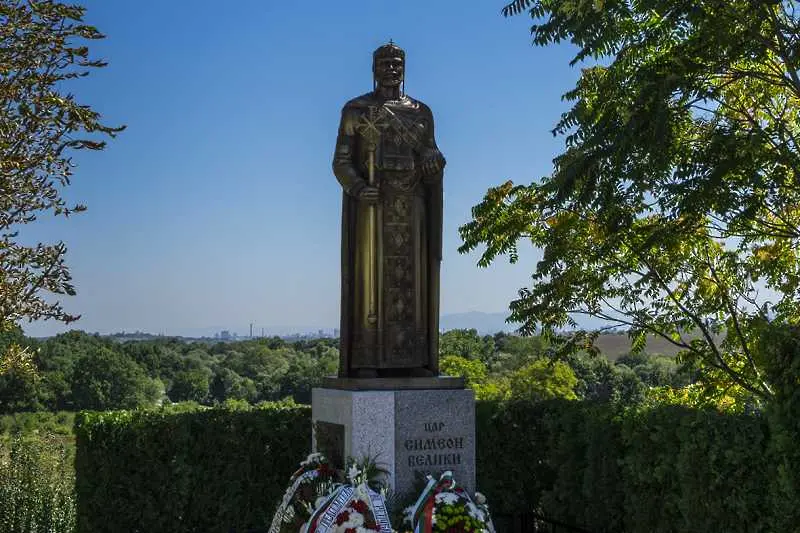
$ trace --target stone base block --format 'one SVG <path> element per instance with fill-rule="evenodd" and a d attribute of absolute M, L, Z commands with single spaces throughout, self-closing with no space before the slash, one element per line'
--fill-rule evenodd
<path fill-rule="evenodd" d="M 348 458 L 360 459 L 368 456 L 389 472 L 389 484 L 396 493 L 404 494 L 413 490 L 416 476 L 430 473 L 436 475 L 447 470 L 452 470 L 458 483 L 471 493 L 475 491 L 475 404 L 473 391 L 467 389 L 417 390 L 351 390 L 315 388 L 312 393 L 312 417 L 313 423 L 312 450 L 324 453 L 335 464 L 342 467 Z"/>
<path fill-rule="evenodd" d="M 384 390 L 388 391 L 411 390 L 444 389 L 465 389 L 465 379 L 461 377 L 442 376 L 434 377 L 411 377 L 389 378 L 343 378 L 331 376 L 325 376 L 322 383 L 324 389 L 361 390 Z"/>

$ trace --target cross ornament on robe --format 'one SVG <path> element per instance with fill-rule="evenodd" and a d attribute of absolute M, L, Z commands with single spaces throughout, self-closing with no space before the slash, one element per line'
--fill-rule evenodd
<path fill-rule="evenodd" d="M 383 131 L 390 125 L 381 121 L 383 114 L 374 106 L 369 106 L 367 113 L 359 116 L 359 123 L 356 128 L 366 142 L 368 151 L 374 152 Z"/>

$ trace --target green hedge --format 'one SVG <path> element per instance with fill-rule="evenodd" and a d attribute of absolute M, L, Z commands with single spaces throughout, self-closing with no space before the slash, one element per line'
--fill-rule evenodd
<path fill-rule="evenodd" d="M 478 405 L 478 487 L 485 492 L 498 516 L 532 512 L 595 532 L 661 533 L 691 531 L 710 531 L 751 533 L 792 530 L 800 521 L 797 476 L 790 471 L 795 462 L 786 454 L 790 435 L 798 436 L 797 428 L 777 427 L 773 417 L 734 415 L 669 406 L 622 410 L 610 406 L 557 400 L 534 404 Z"/>
<path fill-rule="evenodd" d="M 75 428 L 77 442 L 76 467 L 77 528 L 80 533 L 115 532 L 230 532 L 265 531 L 290 475 L 310 448 L 311 429 L 310 408 L 289 403 L 269 403 L 253 407 L 199 409 L 177 412 L 173 410 L 81 413 L 76 417 Z"/>
<path fill-rule="evenodd" d="M 499 522 L 510 516 L 534 512 L 593 532 L 666 533 L 689 531 L 718 531 L 728 533 L 791 531 L 800 521 L 796 444 L 800 430 L 796 416 L 774 410 L 782 416 L 735 415 L 670 406 L 622 410 L 609 404 L 554 400 L 537 403 L 477 403 L 477 468 L 479 489 L 487 495 Z M 265 531 L 288 478 L 310 445 L 310 409 L 292 404 L 269 404 L 254 408 L 231 408 L 91 413 L 76 416 L 77 454 L 76 458 L 77 530 L 81 533 L 108 532 L 246 532 Z"/>

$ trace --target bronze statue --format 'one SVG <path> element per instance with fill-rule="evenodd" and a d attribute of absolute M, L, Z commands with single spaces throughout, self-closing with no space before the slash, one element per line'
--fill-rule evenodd
<path fill-rule="evenodd" d="M 433 115 L 427 105 L 404 94 L 405 52 L 391 42 L 373 52 L 374 90 L 350 101 L 343 107 L 333 162 L 333 172 L 343 188 L 342 226 L 342 247 L 340 377 L 438 377 L 439 277 L 442 245 L 442 182 L 445 160 L 435 143 Z"/>

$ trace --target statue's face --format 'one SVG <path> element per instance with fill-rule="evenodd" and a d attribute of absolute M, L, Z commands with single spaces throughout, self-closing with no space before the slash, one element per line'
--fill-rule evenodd
<path fill-rule="evenodd" d="M 396 57 L 380 58 L 376 60 L 374 67 L 374 76 L 379 86 L 386 87 L 395 87 L 400 85 L 404 78 L 404 59 L 400 56 Z"/>

